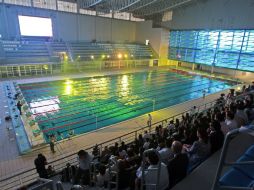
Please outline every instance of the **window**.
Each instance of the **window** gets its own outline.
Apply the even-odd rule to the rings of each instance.
[[[77,5],[78,4],[64,1],[57,1],[58,5],[58,10],[61,11],[70,12],[77,13]]]
[[[122,12],[118,12],[120,13],[114,13],[113,17],[117,19],[128,20],[130,20],[130,13]]]
[[[6,0],[3,2],[10,4],[20,5],[25,6],[31,6],[31,0]]]
[[[79,12],[80,10],[80,14],[93,15],[95,16],[96,15],[96,11],[84,9],[80,9]]]
[[[168,57],[171,59],[202,64],[228,68],[244,70],[249,71],[254,71],[254,30],[211,30],[189,31],[180,30],[176,31],[171,31],[169,35],[169,53]]]
[[[33,0],[33,6],[35,7],[47,9],[51,9],[56,10],[56,0]]]
[[[111,9],[110,13],[100,13],[99,11],[97,15],[101,17],[113,18],[112,17],[112,11]]]

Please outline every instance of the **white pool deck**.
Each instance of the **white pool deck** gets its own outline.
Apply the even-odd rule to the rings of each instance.
[[[90,132],[59,143],[56,146],[56,153],[52,154],[48,146],[44,146],[36,149],[24,155],[19,155],[18,149],[15,140],[15,135],[12,130],[8,130],[8,126],[11,125],[11,122],[5,122],[4,119],[7,114],[8,116],[8,108],[6,98],[3,90],[3,82],[0,82],[0,111],[1,109],[0,116],[1,121],[0,124],[0,180],[20,172],[34,167],[34,160],[37,156],[38,153],[43,153],[47,157],[48,161],[52,161],[60,157],[74,153],[81,149],[112,139],[146,126],[147,120],[147,115],[143,115],[139,117],[104,128],[97,131]],[[226,90],[205,97],[205,99],[201,98],[186,102],[164,109],[156,111],[151,113],[153,118],[152,122],[155,123],[172,116],[183,112],[189,109],[195,105],[198,106],[217,99],[222,92],[229,92]],[[70,78],[75,78],[96,76],[128,73],[129,72],[137,72],[144,71],[144,69],[140,70],[135,70],[115,71],[93,72],[84,74],[84,73],[70,75],[66,76],[55,76],[35,78],[20,79],[20,80],[14,79],[18,83],[26,83],[59,80]]]

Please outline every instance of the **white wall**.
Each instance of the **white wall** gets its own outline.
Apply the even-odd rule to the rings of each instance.
[[[136,27],[136,41],[141,43],[145,43],[145,40],[149,40],[151,45],[156,52],[159,53],[160,50],[161,38],[162,29],[160,28],[152,28],[152,21],[146,21],[144,22],[138,23]]]
[[[254,29],[254,1],[252,0],[197,0],[185,7],[178,8],[173,11],[173,17],[172,21],[167,22],[163,23],[164,26],[173,29]]]
[[[18,21],[18,15],[20,14],[32,16],[48,17],[52,18],[53,29],[54,39],[62,39],[68,41],[74,40],[89,41],[96,39],[98,41],[107,41],[120,42],[127,41],[131,42],[135,41],[136,26],[135,22],[113,19],[92,16],[53,11],[49,10],[34,8],[11,5],[6,5],[0,4],[0,33],[3,39],[9,39],[20,38],[20,35]]]

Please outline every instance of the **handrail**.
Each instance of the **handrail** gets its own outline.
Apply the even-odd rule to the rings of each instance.
[[[121,142],[124,138],[131,134],[133,134],[133,136],[137,137],[137,133],[144,130],[144,129],[148,128],[148,126],[144,126],[146,127],[143,127],[125,134],[120,136],[103,142],[98,144],[99,147],[102,148],[102,146],[111,142],[112,143],[113,143],[117,140],[119,140]],[[77,161],[75,158],[70,158],[76,155],[76,152],[60,158],[59,158],[48,163],[49,164],[55,164],[54,166],[64,165],[63,164],[63,163],[56,163],[62,160],[65,160],[64,163],[71,162],[73,164],[75,163],[74,159]],[[185,113],[190,112],[191,109],[188,109],[180,113],[167,118],[159,121],[152,124],[152,128],[155,128],[158,124],[162,124],[162,126],[164,122],[166,122],[171,119],[174,119],[180,116]],[[202,111],[202,112],[214,106],[217,100],[214,100],[198,106],[197,107],[198,112]],[[20,176],[35,170],[35,168],[32,168],[25,171],[21,172],[18,173],[3,179],[0,179],[0,183],[1,183],[8,180],[13,179],[16,177]],[[22,184],[21,179],[18,179],[16,180],[6,184],[4,184],[5,186],[15,182],[20,181],[20,185]],[[33,179],[27,181],[31,181],[36,178],[34,175],[37,174],[35,171],[34,173],[24,177],[26,177],[34,176],[33,178]],[[235,97],[236,99],[245,95],[247,94],[245,93]],[[95,147],[93,146],[89,146],[91,147],[87,147],[86,150],[90,150]],[[64,167],[59,167],[58,170],[62,169]],[[18,184],[15,184],[15,188],[17,185]],[[1,187],[3,188],[3,186],[0,186]],[[11,188],[6,188],[8,189],[12,188],[10,187]],[[204,107],[203,108],[203,109],[200,108]]]

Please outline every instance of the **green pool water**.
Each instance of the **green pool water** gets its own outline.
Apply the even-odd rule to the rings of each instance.
[[[214,93],[231,87],[234,83],[230,82],[193,75],[180,74],[168,71],[151,71],[118,75],[73,79],[68,79],[59,81],[55,81],[25,84],[19,85],[24,96],[33,114],[33,116],[38,123],[41,130],[44,134],[44,139],[48,142],[50,134],[54,134],[58,140],[68,137],[71,132],[75,135],[80,134],[136,117],[147,113],[197,98],[202,97],[202,91],[206,90],[207,94]]]

